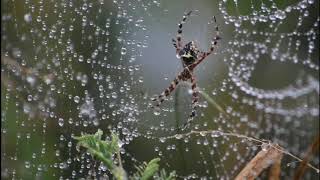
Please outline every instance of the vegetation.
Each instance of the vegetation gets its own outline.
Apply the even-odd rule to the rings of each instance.
[[[141,165],[136,166],[137,172],[128,178],[127,172],[123,169],[121,160],[120,149],[120,142],[118,136],[112,132],[110,140],[102,140],[103,131],[99,129],[95,134],[90,134],[84,135],[80,137],[74,137],[78,142],[77,146],[79,147],[81,146],[87,149],[88,152],[94,157],[103,162],[112,174],[116,180],[122,180],[128,179],[139,180],[137,179],[145,180],[153,178],[160,180],[175,180],[175,173],[174,171],[167,175],[166,171],[163,168],[159,173],[159,164],[160,158],[152,159],[149,163],[145,163]]]

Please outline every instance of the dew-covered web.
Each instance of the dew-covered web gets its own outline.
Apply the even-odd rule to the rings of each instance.
[[[1,144],[1,177],[11,179],[86,178],[90,179],[110,176],[110,172],[102,164],[83,151],[76,148],[76,141],[71,137],[94,132],[101,128],[108,135],[112,130],[120,135],[124,167],[130,175],[135,169],[135,165],[157,157],[161,158],[161,166],[169,172],[175,170],[180,178],[234,179],[241,170],[261,149],[261,144],[244,137],[251,137],[279,144],[285,151],[281,166],[281,178],[288,179],[294,176],[300,163],[288,153],[302,159],[319,132],[319,0],[307,0],[286,2],[274,0],[218,1],[154,1],[140,0],[58,1],[2,0],[1,5]],[[183,42],[195,41],[201,49],[208,50],[215,26],[211,16],[216,16],[221,38],[215,52],[195,69],[200,97],[197,115],[186,130],[179,129],[188,119],[191,108],[191,85],[183,82],[160,107],[160,111],[154,111],[150,106],[150,98],[162,92],[182,69],[182,65],[176,57],[171,41],[176,35],[178,23],[189,9],[194,11],[183,27]],[[310,157],[310,166],[306,171],[304,179],[319,179],[319,154]],[[268,177],[268,171],[264,171],[260,177],[264,179]]]

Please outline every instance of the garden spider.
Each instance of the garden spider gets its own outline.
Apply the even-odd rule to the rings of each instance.
[[[156,97],[151,99],[152,101],[156,102],[155,107],[159,107],[161,103],[165,100],[165,97],[169,96],[173,91],[181,80],[186,81],[190,79],[191,83],[192,93],[192,110],[189,116],[188,121],[184,124],[183,129],[191,122],[193,118],[196,114],[196,110],[198,103],[198,92],[196,83],[196,79],[193,72],[194,68],[198,65],[209,55],[213,52],[215,47],[220,39],[218,27],[217,25],[215,26],[216,34],[212,39],[211,46],[208,52],[204,52],[199,50],[193,40],[183,46],[182,43],[182,25],[187,21],[187,17],[191,15],[192,11],[191,11],[184,15],[182,21],[178,25],[178,29],[176,39],[172,39],[173,44],[176,50],[176,54],[177,58],[181,60],[183,65],[183,71],[178,74],[175,79],[171,82],[170,86],[161,93],[161,94]],[[216,19],[213,15],[213,19],[216,25]]]

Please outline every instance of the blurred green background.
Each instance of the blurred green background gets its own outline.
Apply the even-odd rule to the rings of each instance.
[[[205,50],[209,47],[214,27],[211,21],[212,16],[216,15],[222,39],[215,54],[209,56],[195,71],[199,88],[210,96],[227,112],[226,116],[200,96],[200,106],[197,117],[185,133],[192,129],[203,130],[209,129],[234,132],[271,140],[284,146],[288,150],[301,157],[319,130],[318,112],[319,102],[319,84],[315,84],[315,89],[301,96],[285,99],[262,99],[245,93],[233,84],[229,73],[233,71],[237,74],[237,68],[249,68],[243,72],[249,74],[247,81],[250,86],[264,90],[284,90],[278,92],[288,92],[287,87],[303,87],[319,81],[319,70],[309,64],[319,65],[319,28],[314,25],[319,23],[319,0],[305,8],[297,1],[212,1],[208,0],[196,1],[88,1],[28,1],[2,0],[1,5],[2,23],[1,48],[1,177],[5,179],[32,179],[87,178],[100,177],[108,173],[100,164],[82,151],[78,152],[75,146],[76,142],[70,137],[84,133],[94,133],[99,128],[106,132],[117,131],[125,144],[123,152],[124,164],[129,173],[134,170],[134,164],[157,157],[161,158],[161,166],[169,170],[176,170],[181,177],[210,177],[214,179],[233,178],[258,150],[253,144],[240,143],[238,139],[221,137],[215,138],[197,136],[181,140],[171,139],[164,141],[160,138],[182,132],[176,128],[185,122],[190,111],[191,96],[188,87],[184,85],[179,87],[162,106],[161,114],[156,116],[148,106],[150,97],[163,91],[182,68],[181,63],[175,56],[175,51],[170,40],[175,37],[178,24],[184,13],[192,9],[194,13],[183,27],[183,42],[195,40],[201,49]],[[249,103],[292,110],[294,115],[266,112]],[[297,54],[298,63],[278,58],[271,60],[272,47],[278,49],[280,55]],[[293,161],[290,157],[285,157],[282,176],[286,178],[291,177],[297,164],[284,165]],[[277,18],[274,23],[271,16],[277,9],[283,10],[292,6],[302,8],[289,11],[285,19]],[[245,42],[253,42],[264,44],[270,48],[265,55]],[[320,175],[311,170],[306,175],[306,179],[317,179]],[[249,19],[260,18],[266,15],[266,22],[250,23]],[[292,31],[305,33],[314,28],[314,34],[298,35],[289,35]],[[299,116],[294,111],[303,107],[307,113]],[[311,162],[319,166],[318,154]],[[253,54],[253,61],[246,59],[248,54]],[[313,50],[307,49],[313,41]]]

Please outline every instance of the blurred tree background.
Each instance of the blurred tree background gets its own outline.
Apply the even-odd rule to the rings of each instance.
[[[175,170],[179,178],[233,179],[260,149],[259,145],[249,141],[219,134],[203,135],[191,135],[181,138],[170,138],[178,134],[185,134],[192,131],[216,130],[223,132],[232,132],[275,142],[302,159],[319,132],[319,0],[295,0],[291,1],[269,0],[254,1],[246,0],[199,1],[183,0],[174,1],[118,0],[81,1],[1,0],[1,8],[1,177],[5,179],[73,179],[84,178],[91,179],[111,176],[106,167],[87,153],[76,148],[76,142],[72,137],[87,133],[95,133],[98,128],[109,134],[113,131],[118,134],[123,144],[121,150],[125,168],[130,173],[135,171],[134,165],[157,157],[161,158],[160,165],[169,171]],[[176,37],[178,25],[184,14],[190,10],[194,11],[183,26],[183,42],[195,41],[201,50],[207,50],[215,33],[212,17],[216,16],[221,38],[215,52],[196,68],[197,85],[201,95],[196,117],[188,128],[182,131],[178,128],[186,122],[191,109],[190,84],[181,84],[161,106],[160,112],[155,112],[150,106],[150,98],[162,92],[182,69],[182,65],[176,57],[171,39]],[[284,156],[281,168],[281,178],[286,179],[293,177],[299,165],[291,156]],[[308,167],[303,179],[319,179],[319,173]],[[313,153],[309,163],[319,168],[319,153]],[[267,178],[267,173],[262,173],[261,179]]]

